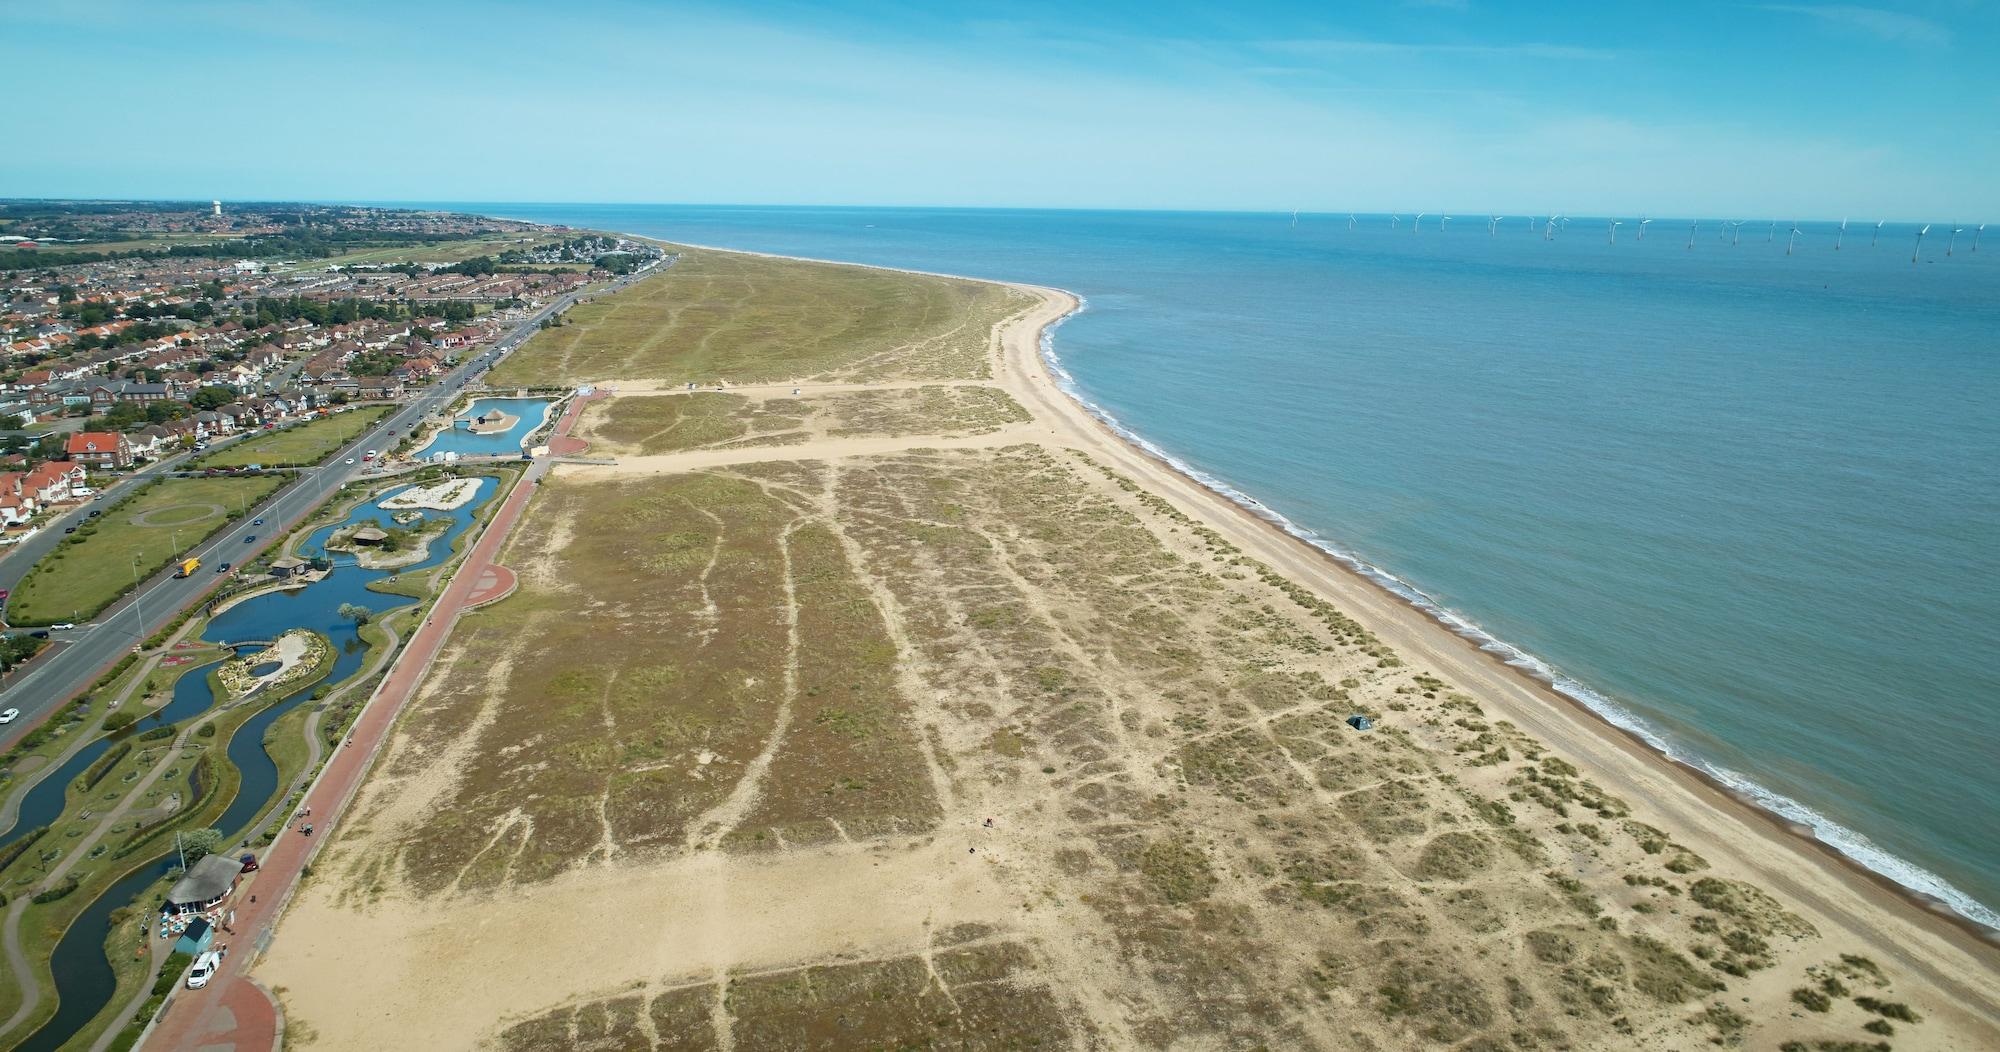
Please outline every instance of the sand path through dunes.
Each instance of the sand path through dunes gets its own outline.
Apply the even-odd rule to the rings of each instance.
[[[922,952],[930,925],[999,921],[1009,913],[1007,893],[994,884],[988,866],[967,857],[957,842],[881,843],[822,846],[809,853],[743,857],[701,852],[645,867],[595,867],[577,870],[553,882],[445,904],[396,899],[358,911],[333,907],[339,888],[331,883],[309,884],[289,914],[283,942],[313,953],[275,953],[257,972],[266,983],[283,988],[288,1011],[306,1019],[358,1019],[341,1030],[341,1047],[460,1048],[467,1042],[466,1020],[479,1020],[482,1027],[578,998],[602,995],[607,961],[630,976],[703,975],[838,959],[848,961]],[[339,931],[301,932],[300,924],[335,923]],[[378,946],[397,946],[400,952],[380,955]],[[532,1004],[521,1003],[522,991],[534,991]]]
[[[917,436],[822,439],[794,445],[701,450],[679,453],[622,457],[612,464],[566,464],[563,470],[577,472],[579,477],[621,477],[700,470],[749,463],[832,459],[880,455],[920,449],[961,449],[994,448],[1048,439],[1049,428],[1030,423],[1013,425],[981,435],[950,437]]]
[[[1667,818],[1674,837],[1713,859],[1726,860],[1806,914],[1839,948],[1848,943],[1923,976],[1988,1025],[2000,1028],[2000,944],[1919,905],[1824,847],[1789,832],[1761,810],[1750,807],[1491,655],[1326,555],[1236,505],[1116,435],[1060,389],[1039,354],[1042,327],[1076,309],[1075,297],[1058,290],[1021,286],[1043,297],[1043,304],[1005,327],[996,379],[1034,415],[1042,439],[1082,450],[1140,482],[1291,580],[1307,586],[1367,626],[1407,660],[1439,668],[1529,733],[1576,760],[1596,783]]]

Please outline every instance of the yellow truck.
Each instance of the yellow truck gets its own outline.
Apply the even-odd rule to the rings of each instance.
[[[200,566],[200,560],[191,558],[182,561],[175,576],[178,578],[186,578],[191,576]]]

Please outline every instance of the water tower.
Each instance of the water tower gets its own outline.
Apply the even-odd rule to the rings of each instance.
[[[222,214],[222,207],[219,199],[212,201],[212,215],[219,218]]]

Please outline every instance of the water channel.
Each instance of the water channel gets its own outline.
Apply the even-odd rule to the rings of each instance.
[[[434,568],[451,554],[453,543],[497,490],[497,479],[481,478],[473,501],[452,511],[424,510],[426,518],[450,518],[451,526],[433,538],[423,559],[395,570],[365,569],[350,556],[331,552],[336,566],[329,577],[299,589],[269,593],[241,602],[211,619],[201,638],[223,645],[253,640],[272,640],[288,630],[307,627],[330,640],[336,657],[324,684],[339,684],[360,669],[367,651],[355,622],[339,616],[344,603],[366,607],[377,614],[416,602],[408,597],[368,590],[368,583]],[[16,1047],[17,1052],[53,1052],[86,1026],[114,997],[117,981],[103,950],[111,929],[111,914],[156,881],[173,861],[170,855],[142,864],[85,907],[60,940],[50,960],[59,1004],[55,1016]],[[279,788],[277,767],[264,743],[273,722],[312,698],[313,690],[302,690],[252,716],[229,738],[226,755],[241,773],[238,793],[214,824],[232,844],[247,838],[251,824],[268,810]],[[58,817],[67,787],[110,743],[105,737],[84,748],[26,797],[14,831],[29,829]],[[205,665],[185,673],[176,683],[173,701],[138,726],[175,722],[206,711],[214,702]],[[336,529],[374,519],[388,524],[398,512],[380,507],[380,501],[402,490],[400,486],[359,505],[340,522],[320,528],[298,545],[298,554],[309,559],[326,553],[322,547]],[[37,821],[29,816],[37,794],[52,785],[54,811]],[[539,408],[528,428],[540,424]]]

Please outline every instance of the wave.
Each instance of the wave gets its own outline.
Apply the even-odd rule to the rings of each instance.
[[[1356,553],[1293,521],[1220,478],[1192,466],[1118,420],[1116,416],[1084,395],[1055,350],[1054,330],[1089,307],[1086,298],[1076,294],[1076,309],[1044,328],[1040,338],[1041,360],[1061,391],[1117,435],[1188,478],[1331,557],[1509,665],[1575,701],[1673,761],[1696,770],[1750,804],[1809,830],[1812,836],[1870,872],[1880,875],[1919,895],[1942,903],[1962,917],[1991,928],[2000,929],[2000,915],[1941,877],[1872,843],[1864,834],[1833,821],[1802,802],[1761,785],[1745,774],[1715,763],[1683,747],[1612,698],[1563,673],[1543,659],[1488,632],[1469,617],[1442,604],[1407,581],[1360,558]]]

